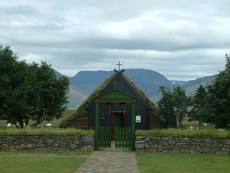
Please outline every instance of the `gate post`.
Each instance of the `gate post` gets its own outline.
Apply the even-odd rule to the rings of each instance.
[[[131,138],[132,141],[131,144],[132,142],[131,149],[133,152],[135,149],[135,129],[136,115],[136,103],[132,103],[132,121],[131,125],[132,125],[131,129],[133,129],[131,131],[132,135],[131,133],[132,137]]]
[[[98,146],[99,136],[99,103],[96,103],[96,108],[95,113],[96,111],[95,122],[95,149],[96,151],[99,150],[99,144]]]

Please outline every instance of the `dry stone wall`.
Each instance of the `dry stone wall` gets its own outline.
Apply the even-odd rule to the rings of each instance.
[[[64,136],[48,135],[11,135],[7,136],[0,136],[0,150],[48,150],[69,151],[75,151],[79,150],[92,151],[94,150],[94,136],[76,136],[72,135],[68,136],[68,135]]]
[[[155,152],[176,153],[182,153],[201,154],[205,153],[212,154],[225,154],[230,155],[230,138],[207,138],[179,137],[175,137],[169,136],[165,137],[161,136],[162,137],[152,136],[137,136],[136,139],[136,151],[149,152]]]

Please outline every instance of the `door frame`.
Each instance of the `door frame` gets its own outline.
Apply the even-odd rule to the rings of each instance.
[[[115,139],[115,126],[114,128],[115,124],[114,125],[115,122],[114,120],[115,116],[116,113],[121,114],[123,115],[123,119],[124,129],[126,126],[126,112],[128,111],[112,111],[112,125],[111,123],[112,127],[112,138]]]

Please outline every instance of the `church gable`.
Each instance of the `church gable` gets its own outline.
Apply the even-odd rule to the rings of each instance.
[[[122,92],[126,93],[133,96],[137,98],[139,102],[143,102],[141,103],[146,106],[147,109],[151,109],[149,104],[147,103],[152,101],[149,101],[146,95],[130,80],[128,80],[130,79],[126,76],[122,74],[124,73],[118,72],[117,73],[115,76],[101,92],[100,94],[104,94],[109,92],[110,91],[114,90],[118,90]],[[145,101],[148,100],[148,102]]]

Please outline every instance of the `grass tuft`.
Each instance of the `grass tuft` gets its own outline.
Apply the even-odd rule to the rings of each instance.
[[[55,128],[22,128],[24,129],[5,128],[0,130],[0,135],[80,135],[92,136],[94,135],[94,131],[92,130],[84,130],[69,128],[65,129]]]
[[[190,137],[205,137],[222,138],[230,138],[230,131],[221,131],[217,129],[213,129],[197,130],[192,131],[190,130],[169,129],[157,129],[155,130],[138,130],[136,131],[136,135],[145,136],[173,136]]]

